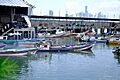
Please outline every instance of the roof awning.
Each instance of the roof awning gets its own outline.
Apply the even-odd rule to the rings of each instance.
[[[31,7],[28,5],[27,4],[25,1],[21,0],[0,0],[0,6],[6,6],[19,7]]]

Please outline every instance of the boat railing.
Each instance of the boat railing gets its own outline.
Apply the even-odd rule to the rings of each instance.
[[[0,36],[0,40],[4,40],[2,39],[7,40],[8,36]]]

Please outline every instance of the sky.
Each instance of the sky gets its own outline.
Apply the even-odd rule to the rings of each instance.
[[[106,15],[110,17],[110,16],[113,17],[119,17],[120,13],[120,0],[25,0],[29,3],[35,6],[36,8],[33,9],[33,14],[36,15],[47,15],[49,14],[49,10],[53,10],[54,17],[55,16],[65,16],[65,13],[68,12],[68,14],[74,14],[80,12],[84,12],[85,10],[85,6],[88,6],[88,12],[94,15],[99,13],[100,12],[101,12]]]

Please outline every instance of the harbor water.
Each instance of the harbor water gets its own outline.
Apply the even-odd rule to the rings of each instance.
[[[120,80],[120,57],[116,56],[112,53],[112,48],[113,50],[114,46],[108,46],[104,43],[96,43],[91,50],[92,51],[81,51],[63,52],[36,52],[36,54],[28,56],[16,57],[0,57],[0,80]],[[74,42],[67,41],[67,42],[72,44]],[[61,41],[62,44],[65,43],[60,40],[57,41]]]

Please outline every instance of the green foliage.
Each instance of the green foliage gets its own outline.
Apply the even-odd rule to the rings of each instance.
[[[0,80],[2,79],[6,79],[11,80],[12,78],[12,80],[16,78],[15,75],[16,72],[18,67],[15,61],[11,59],[8,57],[6,58],[0,58]]]

